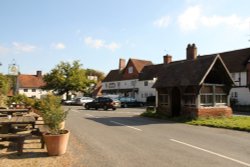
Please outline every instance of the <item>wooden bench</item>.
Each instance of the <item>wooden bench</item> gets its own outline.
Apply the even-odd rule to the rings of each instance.
[[[16,143],[17,143],[17,147],[18,155],[21,155],[23,152],[23,145],[26,137],[30,136],[30,134],[14,134],[10,133],[12,134],[0,134],[0,138],[3,140],[12,141]]]

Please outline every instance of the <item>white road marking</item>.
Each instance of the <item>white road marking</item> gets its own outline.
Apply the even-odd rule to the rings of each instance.
[[[123,124],[115,121],[109,121],[112,123],[120,125],[125,126],[132,129],[140,131],[142,131],[142,130],[134,127]]]
[[[199,150],[215,155],[220,157],[223,158],[230,160],[243,165],[250,167],[250,164],[248,163],[243,162],[229,157],[225,156],[221,154],[210,151],[196,146],[186,143],[173,139],[170,139],[171,141],[181,144],[191,147],[195,149]]]
[[[85,115],[95,118],[101,118],[90,114],[85,114]]]

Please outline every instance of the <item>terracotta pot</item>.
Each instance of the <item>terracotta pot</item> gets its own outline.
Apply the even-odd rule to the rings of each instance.
[[[67,130],[61,130],[66,133],[57,135],[53,135],[46,133],[43,134],[44,141],[46,146],[47,150],[49,156],[56,156],[61,155],[65,153],[67,148],[69,137],[70,132]]]

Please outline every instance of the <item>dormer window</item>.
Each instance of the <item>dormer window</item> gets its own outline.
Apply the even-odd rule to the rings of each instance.
[[[128,72],[129,74],[133,73],[133,67],[132,66],[128,68]]]

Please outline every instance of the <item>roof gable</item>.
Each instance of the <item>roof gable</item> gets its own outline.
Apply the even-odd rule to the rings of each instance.
[[[213,68],[216,61],[220,61],[227,75],[229,75],[228,71],[227,71],[225,66],[223,66],[223,61],[218,57],[220,56],[212,55],[211,56],[207,56],[201,57],[195,60],[189,60],[172,63],[164,65],[161,67],[158,75],[158,79],[156,83],[155,83],[153,87],[157,88],[166,87],[181,86],[196,85],[201,85],[205,80],[209,73]],[[233,82],[230,76],[229,82],[233,83]]]
[[[247,63],[250,58],[250,48],[244,48],[246,49],[241,49],[237,50],[224,52],[220,53],[218,53],[221,57],[223,61],[227,67],[230,72],[239,72],[246,71],[246,67]],[[210,55],[205,55],[208,56],[212,56]]]
[[[138,79],[140,73],[144,66],[148,65],[152,65],[152,62],[150,61],[134,59],[129,59],[128,63],[127,63],[125,68],[121,70],[117,69],[118,70],[111,70],[108,74],[104,79],[103,82],[108,82],[124,80],[137,79]],[[129,73],[129,67],[133,67],[133,72],[131,73]]]

